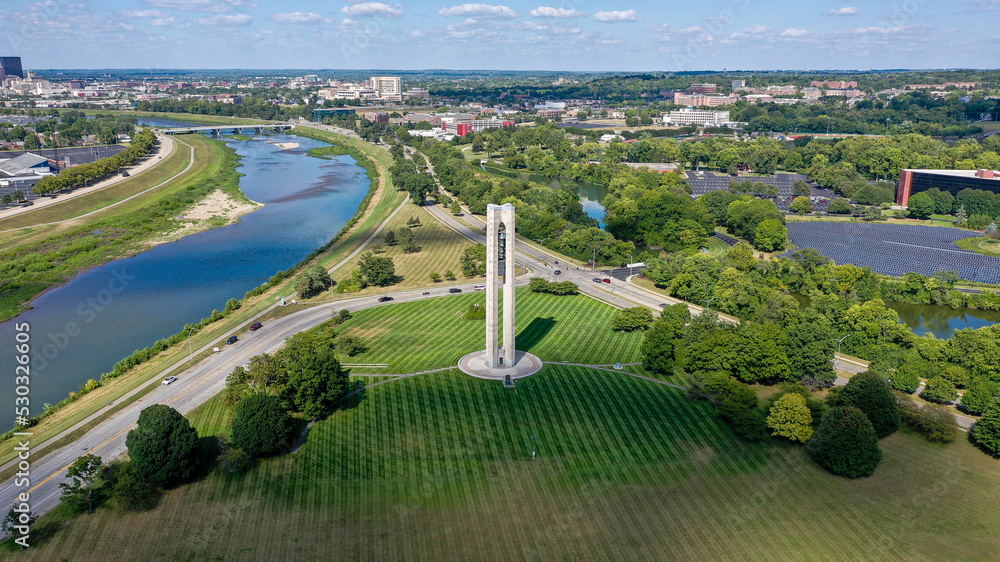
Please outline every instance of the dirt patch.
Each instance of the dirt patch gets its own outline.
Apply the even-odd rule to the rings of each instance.
[[[216,190],[195,204],[176,220],[177,228],[166,234],[148,241],[146,245],[153,246],[178,240],[189,235],[205,230],[234,223],[241,217],[262,207],[260,203],[239,201],[220,190]]]

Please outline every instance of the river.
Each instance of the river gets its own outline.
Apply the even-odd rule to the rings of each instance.
[[[57,403],[89,380],[109,371],[117,361],[211,314],[213,309],[223,309],[228,298],[241,298],[248,290],[263,283],[277,271],[291,267],[331,239],[353,215],[370,186],[363,169],[348,155],[325,161],[305,155],[307,149],[328,145],[322,142],[292,135],[270,134],[250,141],[229,143],[242,158],[240,186],[249,198],[266,206],[242,218],[239,223],[202,232],[78,274],[67,283],[43,294],[32,303],[34,308],[11,321],[0,324],[0,345],[7,345],[0,384],[0,396],[14,396],[13,364],[14,323],[30,323],[32,349],[31,412],[40,413],[43,403]],[[300,143],[297,149],[282,150],[267,141]]]

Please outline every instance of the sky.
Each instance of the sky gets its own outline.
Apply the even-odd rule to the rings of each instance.
[[[46,0],[0,3],[0,56],[21,56],[25,69],[153,68],[344,69],[486,69],[577,71],[632,71],[874,69],[899,68],[996,68],[1000,55],[1000,0],[617,0],[506,0],[503,4],[457,3],[447,0],[410,0],[381,2],[346,0]]]

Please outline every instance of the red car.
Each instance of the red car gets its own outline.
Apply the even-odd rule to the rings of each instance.
[[[256,322],[249,327],[250,331],[255,331],[261,328],[262,328],[262,324],[260,322]]]
[[[611,279],[609,278],[605,278],[601,280],[603,281],[602,282],[611,284]]]

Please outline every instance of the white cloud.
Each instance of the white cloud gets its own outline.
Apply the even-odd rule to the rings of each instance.
[[[252,20],[251,16],[244,14],[230,15],[221,14],[210,17],[212,18],[199,18],[193,21],[195,24],[209,26],[240,26],[249,24]]]
[[[539,18],[578,18],[585,17],[589,14],[581,11],[562,8],[555,8],[546,6],[542,6],[530,11],[531,16]]]
[[[307,12],[294,12],[290,13],[283,13],[271,14],[270,19],[277,23],[288,23],[292,24],[311,23],[317,23],[322,22],[324,18],[318,14]]]
[[[130,10],[122,12],[123,16],[131,18],[165,18],[170,17],[170,14],[159,10]]]
[[[217,3],[213,0],[146,0],[149,4],[156,7],[190,11],[216,13],[229,12],[233,10],[233,5],[239,5],[232,2]]]
[[[379,16],[384,17],[400,17],[405,14],[399,9],[380,2],[362,2],[349,6],[343,7],[339,12],[350,16],[363,17]]]
[[[766,26],[758,25],[754,25],[747,29],[744,33],[751,34],[762,34],[772,32],[772,28]]]
[[[438,14],[444,16],[475,17],[512,18],[519,16],[516,12],[508,7],[502,5],[474,4],[464,4],[451,7],[439,9]]]
[[[628,10],[600,11],[596,13],[593,19],[599,22],[609,23],[628,22],[633,22],[638,20],[637,14],[634,10],[630,9]]]
[[[856,15],[860,13],[860,9],[856,7],[842,7],[844,8],[830,10],[827,14],[831,16],[851,16]]]
[[[801,37],[809,34],[810,32],[806,30],[802,29],[794,28],[789,28],[779,34],[783,37]]]
[[[178,18],[172,17],[161,18],[157,18],[150,22],[150,25],[157,26],[168,26],[178,21]]]

